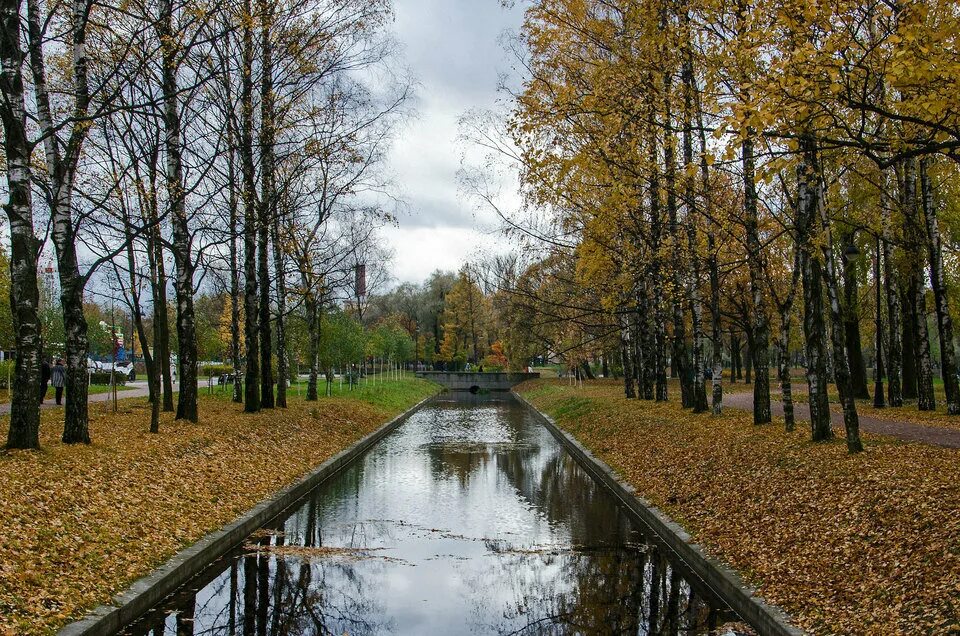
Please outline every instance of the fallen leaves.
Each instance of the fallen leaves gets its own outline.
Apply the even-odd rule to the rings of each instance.
[[[272,493],[290,483],[435,389],[421,380],[396,381],[397,387],[344,398],[323,398],[313,406],[293,398],[288,409],[267,411],[254,415],[242,414],[242,406],[214,397],[201,397],[202,424],[173,421],[170,413],[163,416],[159,436],[148,433],[149,410],[144,400],[130,400],[121,412],[113,415],[106,405],[91,405],[91,433],[95,443],[89,446],[67,446],[58,442],[62,412],[43,411],[41,430],[42,451],[0,452],[0,634],[52,634],[58,627],[102,603],[178,551],[210,531],[224,525]],[[0,435],[6,436],[6,420],[0,426]]]
[[[642,494],[677,520],[710,552],[726,561],[759,588],[760,595],[791,613],[798,624],[816,634],[950,634],[960,615],[960,465],[958,451],[865,434],[866,452],[848,456],[842,440],[812,445],[805,426],[790,434],[779,425],[754,427],[751,414],[730,409],[720,418],[681,411],[679,405],[624,400],[620,384],[600,381],[577,389],[558,382],[538,381],[521,386],[525,395],[614,468]]]

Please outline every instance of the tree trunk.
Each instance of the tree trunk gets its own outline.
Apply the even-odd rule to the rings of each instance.
[[[240,276],[238,258],[239,216],[239,205],[236,181],[236,136],[233,116],[234,112],[234,105],[230,75],[226,70],[223,74],[223,81],[226,104],[225,114],[227,141],[228,199],[230,231],[229,257],[230,261],[231,323],[231,339],[230,348],[233,371],[233,403],[243,403],[243,388],[240,381],[241,371],[240,291]]]
[[[259,333],[257,323],[259,309],[256,268],[257,264],[256,250],[257,246],[257,213],[253,156],[253,104],[252,99],[253,39],[252,26],[253,18],[250,0],[244,0],[242,39],[241,126],[240,154],[243,184],[242,197],[244,209],[244,270],[245,282],[244,291],[245,355],[246,363],[244,383],[245,381],[245,412],[258,412],[261,408],[261,396],[259,358]]]
[[[620,324],[620,349],[624,380],[624,391],[626,399],[634,399],[636,396],[634,385],[634,376],[631,361],[632,357],[632,347],[629,320],[628,316],[622,314],[617,317]]]
[[[910,400],[917,398],[918,380],[917,374],[918,370],[917,361],[918,354],[916,341],[917,333],[917,319],[916,302],[917,296],[916,281],[911,272],[904,276],[903,285],[900,290],[901,296],[900,302],[903,309],[902,340],[903,344],[902,377],[903,399]]]
[[[672,375],[678,378],[681,391],[681,404],[683,408],[693,407],[693,385],[687,351],[683,293],[684,287],[682,276],[682,244],[679,228],[676,177],[675,137],[672,131],[673,121],[671,105],[672,93],[672,73],[668,72],[664,74],[664,153],[666,200],[671,244],[672,306],[672,315],[673,331],[671,343],[671,361]]]
[[[704,201],[704,215],[707,221],[708,263],[710,286],[711,334],[712,342],[712,413],[719,416],[722,412],[723,390],[723,353],[721,324],[719,268],[716,244],[716,223],[713,218],[712,207],[712,195],[709,176],[708,151],[705,130],[703,123],[703,111],[695,82],[693,82],[693,95],[695,99],[700,146],[700,172]]]
[[[883,383],[884,374],[883,351],[883,337],[884,329],[882,311],[882,297],[881,258],[882,251],[880,239],[877,237],[874,265],[875,305],[875,346],[876,360],[874,370],[874,408],[885,408],[886,404]]]
[[[918,409],[922,411],[936,411],[936,406],[933,383],[933,377],[926,309],[925,290],[922,279],[922,264],[914,271],[914,282],[912,286],[915,292],[915,305],[917,314],[915,319],[916,329],[917,359],[917,390]]]
[[[843,408],[845,429],[848,452],[855,453],[863,450],[859,432],[859,422],[850,372],[846,352],[845,331],[843,321],[843,315],[833,260],[829,218],[826,211],[822,183],[818,178],[816,200],[823,234],[822,251],[824,263],[824,273],[827,289],[831,321],[831,337],[833,349],[834,370],[838,391]]]
[[[693,134],[692,134],[694,79],[692,56],[689,42],[687,42],[682,73],[684,90],[683,129],[683,148],[685,172],[685,207],[686,211],[687,243],[690,261],[690,272],[689,297],[693,337],[691,403],[694,413],[702,413],[708,410],[705,385],[705,370],[703,320],[703,308],[700,293],[701,274],[697,233],[697,225],[700,221],[700,214],[697,208],[697,199],[695,183],[695,166],[693,156]]]
[[[654,313],[656,325],[653,331],[654,341],[654,364],[653,371],[655,379],[655,401],[668,401],[667,363],[666,359],[667,341],[665,312],[661,300],[653,299],[656,307]]]
[[[739,338],[735,335],[731,328],[730,339],[731,360],[730,377],[731,384],[735,383],[742,378],[741,361],[741,346]]]
[[[39,425],[40,417],[38,399],[40,383],[41,337],[38,315],[39,297],[37,263],[39,242],[34,233],[31,175],[31,145],[27,137],[24,86],[22,74],[23,53],[21,49],[19,1],[15,0],[0,0],[0,88],[4,97],[0,102],[0,116],[4,129],[4,144],[8,190],[8,201],[4,207],[8,219],[11,249],[10,268],[11,280],[10,301],[16,346],[16,356],[6,448],[39,449]]]
[[[960,389],[958,385],[956,356],[952,320],[949,308],[948,293],[944,273],[942,253],[942,243],[938,225],[937,212],[933,196],[933,190],[928,173],[928,158],[920,162],[920,172],[923,213],[927,235],[931,280],[935,304],[941,355],[941,371],[946,397],[948,414],[955,415],[960,414]]]
[[[62,439],[63,443],[90,443],[88,423],[88,386],[87,359],[88,353],[87,324],[83,311],[83,281],[77,270],[76,251],[71,242],[69,247],[63,243],[58,250],[58,263],[60,267],[72,261],[74,270],[72,275],[64,275],[64,271],[60,270],[61,290],[61,298],[65,335],[65,418]],[[56,245],[61,240],[55,240]]]
[[[45,155],[49,184],[49,204],[51,212],[51,235],[57,257],[65,338],[65,415],[62,439],[63,443],[90,443],[87,394],[88,390],[87,357],[88,350],[87,325],[83,311],[83,288],[86,280],[80,275],[76,249],[76,231],[72,215],[72,197],[77,161],[89,127],[79,124],[73,125],[65,154],[60,153],[60,143],[51,113],[50,99],[46,83],[42,44],[41,18],[38,0],[28,0],[28,30],[30,42],[30,65],[32,70],[38,122],[44,139]],[[85,3],[79,2],[73,5],[71,46],[74,96],[74,115],[79,123],[85,115],[89,101],[87,85],[87,64],[85,48],[86,20]]]
[[[261,44],[261,123],[260,127],[261,193],[259,215],[258,267],[260,292],[259,322],[261,369],[261,408],[273,408],[275,404],[272,359],[272,344],[270,298],[270,278],[268,242],[272,216],[275,212],[276,200],[274,189],[274,123],[272,75],[273,71],[271,38],[272,20],[272,6],[270,1],[258,0],[258,13],[262,21]]]
[[[309,377],[306,395],[306,401],[318,401],[319,356],[320,338],[320,313],[317,300],[309,290],[305,302],[309,349],[308,353],[310,362],[309,369]]]
[[[142,184],[136,162],[133,167],[141,191],[142,211],[147,226],[144,235],[151,290],[154,347],[153,358],[162,387],[162,412],[173,412],[173,390],[170,363],[169,330],[166,289],[167,285],[160,222],[158,189],[160,141],[150,146],[146,155],[148,185]],[[160,386],[157,386],[156,402],[160,404]]]
[[[842,260],[843,268],[844,298],[844,305],[843,309],[845,337],[853,391],[856,398],[861,399],[869,399],[870,395],[867,383],[867,373],[862,351],[859,314],[859,295],[857,273],[852,259],[845,256]],[[854,246],[853,241],[854,237],[853,233],[848,233],[841,242],[847,248]]]
[[[758,203],[755,180],[753,131],[748,129],[747,134],[742,143],[742,157],[744,176],[744,193],[747,254],[752,300],[752,332],[750,340],[750,349],[754,370],[753,410],[754,424],[770,423],[772,417],[770,404],[769,359],[769,327],[763,293],[765,285],[765,270],[762,249],[759,236]]]
[[[781,400],[784,412],[785,431],[794,431],[795,425],[794,406],[792,396],[792,384],[790,374],[790,366],[789,349],[791,318],[789,308],[780,315],[781,327],[777,345],[779,369],[778,373],[781,389]]]
[[[746,354],[744,357],[745,363],[745,372],[744,383],[748,385],[752,383],[753,361],[754,361],[753,348],[753,335],[751,331],[747,331],[745,340]]]
[[[280,230],[281,218],[278,210],[273,219],[272,230],[272,241],[274,248],[274,265],[277,293],[276,335],[277,341],[277,371],[276,382],[277,386],[276,407],[287,408],[287,387],[288,365],[285,328],[286,298],[284,252],[281,247]]]
[[[904,335],[904,397],[916,397],[918,409],[922,411],[935,410],[931,362],[925,297],[924,260],[922,245],[924,236],[918,217],[921,210],[917,203],[917,162],[912,157],[903,162],[901,197],[901,210],[903,215],[904,233],[909,269],[905,303],[909,308],[908,332]]]
[[[140,294],[136,279],[136,260],[133,247],[132,227],[125,206],[121,206],[124,208],[123,215],[130,286],[131,307],[134,325],[144,358],[148,383],[148,390],[151,397],[150,401],[151,407],[150,433],[159,433],[159,418],[160,408],[158,368],[151,353],[140,304]]]
[[[653,309],[650,313],[653,321],[652,329],[650,330],[653,356],[650,371],[655,382],[655,401],[668,401],[668,389],[666,373],[666,318],[664,314],[663,299],[661,260],[662,221],[660,211],[660,188],[659,173],[656,167],[658,159],[656,130],[651,130],[649,145],[651,172],[649,183],[649,197],[652,256],[652,263],[650,270],[649,298]]]
[[[172,242],[176,273],[175,286],[177,297],[177,330],[179,349],[179,388],[176,418],[198,422],[197,347],[193,297],[194,292],[190,229],[186,208],[181,151],[181,125],[179,107],[179,91],[177,83],[177,57],[179,53],[172,44],[174,39],[173,32],[172,0],[163,0],[159,28],[161,41],[167,42],[163,47],[163,59],[162,86],[163,91],[166,162],[166,181],[173,231]]]
[[[903,403],[902,372],[903,366],[903,353],[901,337],[901,306],[899,300],[897,279],[891,256],[892,230],[891,224],[892,206],[889,195],[885,192],[881,194],[882,200],[882,240],[881,244],[884,270],[884,286],[886,295],[889,333],[887,351],[888,402],[891,407],[900,407]]]
[[[159,220],[158,199],[155,186],[152,186],[152,201],[150,211],[151,216],[150,220],[151,226],[147,236],[148,250],[151,259],[151,280],[153,296],[153,316],[156,351],[155,355],[162,384],[162,412],[173,412],[173,385],[171,372],[170,355],[169,321],[167,307],[167,278]],[[151,177],[155,184],[156,173],[155,164]]]
[[[805,138],[804,161],[798,168],[798,191],[796,221],[797,249],[801,250],[801,272],[803,284],[804,314],[803,320],[812,440],[816,442],[832,439],[831,418],[827,391],[826,348],[827,335],[823,317],[823,273],[816,247],[811,235],[817,213],[819,173],[815,162],[813,141]]]

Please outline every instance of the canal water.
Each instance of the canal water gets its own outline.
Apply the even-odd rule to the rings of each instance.
[[[252,535],[243,547],[211,565],[203,575],[124,632],[134,635],[418,634],[748,634],[729,611],[668,558],[604,488],[592,479],[523,405],[508,394],[481,396],[446,394],[428,404],[349,467],[321,485],[280,519]]]

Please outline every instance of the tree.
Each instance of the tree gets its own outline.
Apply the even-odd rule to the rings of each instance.
[[[4,0],[0,6],[0,86],[3,98],[0,102],[0,119],[3,123],[8,199],[4,207],[8,219],[11,246],[10,261],[10,305],[13,310],[13,324],[17,347],[14,380],[11,395],[11,411],[7,442],[7,448],[39,448],[39,407],[36,397],[39,392],[41,337],[38,315],[39,294],[37,283],[37,261],[39,241],[34,232],[31,159],[32,147],[27,135],[27,112],[22,68],[25,57],[21,46],[20,1]]]
[[[469,268],[465,266],[458,275],[458,279],[444,299],[443,326],[443,339],[440,346],[440,359],[452,362],[461,362],[470,361],[478,364],[482,358],[481,353],[487,349],[483,344],[486,340],[489,317],[488,302]]]

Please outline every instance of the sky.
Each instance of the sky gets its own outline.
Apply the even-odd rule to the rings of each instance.
[[[381,233],[395,255],[390,268],[394,283],[423,281],[434,269],[458,270],[463,263],[502,248],[502,239],[495,233],[496,217],[492,212],[477,209],[473,202],[459,192],[457,177],[464,146],[457,141],[459,118],[470,110],[493,108],[502,97],[497,91],[499,74],[512,72],[511,60],[499,42],[504,31],[518,31],[522,21],[522,8],[503,9],[499,0],[394,0],[395,20],[394,31],[404,50],[403,57],[418,83],[415,119],[401,130],[390,153],[388,169],[396,181],[406,205],[396,227],[385,228]]]

